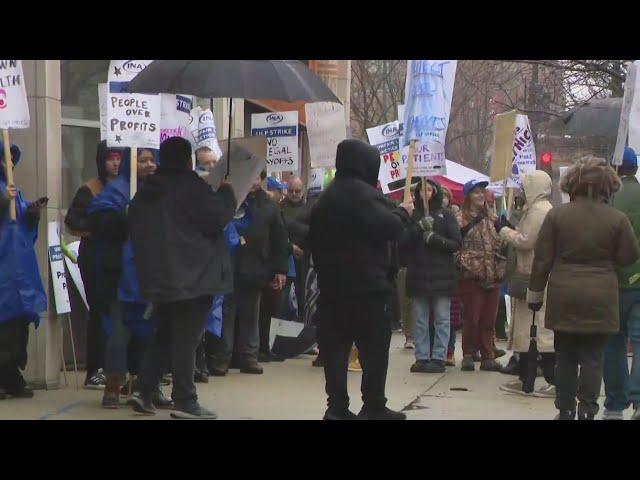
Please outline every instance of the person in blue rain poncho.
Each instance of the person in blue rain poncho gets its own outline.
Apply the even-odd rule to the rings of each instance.
[[[103,321],[104,332],[107,337],[105,360],[106,383],[102,402],[103,408],[120,408],[120,390],[125,381],[128,368],[135,360],[139,362],[144,352],[144,344],[148,341],[153,325],[152,319],[146,314],[148,305],[139,295],[133,254],[128,236],[127,217],[127,209],[130,199],[130,154],[128,150],[121,163],[118,178],[110,182],[92,201],[88,209],[90,231],[96,243],[95,260],[101,287],[96,304]],[[138,149],[137,175],[139,187],[156,170],[158,162],[157,151],[149,149]],[[128,349],[132,335],[138,342],[136,358],[128,358]],[[167,408],[171,403],[158,391],[154,396],[159,407]]]
[[[0,169],[0,400],[10,396],[25,398],[33,397],[33,393],[26,383],[20,372],[26,367],[29,323],[33,322],[37,329],[39,322],[39,314],[47,309],[47,301],[39,271],[34,247],[38,234],[38,226],[41,210],[47,206],[47,198],[42,198],[35,202],[25,201],[21,192],[13,185],[8,185],[5,174],[4,144],[0,141],[0,158],[2,165]],[[12,165],[17,165],[21,155],[20,149],[15,145],[10,145]],[[10,200],[15,198],[16,220],[10,218]]]

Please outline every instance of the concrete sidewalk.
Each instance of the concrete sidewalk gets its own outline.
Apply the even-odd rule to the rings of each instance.
[[[461,372],[459,366],[448,368],[445,374],[410,374],[409,369],[414,360],[413,351],[402,349],[404,337],[397,333],[393,335],[387,385],[390,408],[405,411],[410,419],[552,419],[556,413],[552,399],[536,398],[504,393],[497,389],[500,384],[516,378],[492,372]],[[200,401],[203,405],[216,411],[221,419],[257,419],[272,420],[301,419],[308,420],[321,419],[326,408],[323,369],[311,367],[312,356],[302,356],[285,362],[264,364],[264,375],[248,375],[232,369],[226,377],[210,377],[208,384],[197,384]],[[11,399],[0,401],[0,419],[105,420],[170,419],[169,411],[160,411],[153,417],[135,415],[128,406],[118,410],[101,409],[100,403],[102,392],[82,389],[83,372],[79,374],[80,389],[76,389],[75,376],[68,373],[70,385],[59,390],[37,390],[33,399]],[[361,373],[349,372],[349,392],[352,398],[351,410],[357,413],[362,405],[359,392]],[[544,379],[538,378],[536,386],[544,385]],[[164,387],[165,394],[169,394],[169,387]],[[457,355],[461,356],[459,341]],[[628,410],[625,416],[630,416],[632,411]]]

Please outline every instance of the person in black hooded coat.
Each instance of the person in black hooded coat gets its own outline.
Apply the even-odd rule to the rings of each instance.
[[[105,339],[98,307],[95,298],[98,283],[95,265],[96,246],[90,232],[88,207],[95,196],[99,194],[107,183],[118,176],[118,171],[123,154],[123,150],[118,148],[108,148],[105,139],[98,144],[96,159],[98,176],[87,181],[77,191],[66,214],[65,224],[71,234],[80,237],[78,264],[85,289],[89,311],[89,319],[87,331],[87,352],[85,388],[96,389],[104,389],[105,381],[104,374],[99,372],[104,366]]]
[[[457,222],[453,214],[442,206],[443,192],[440,184],[427,179],[426,186],[429,210],[425,212],[422,190],[422,182],[417,185],[415,196],[415,209],[411,226],[406,229],[400,244],[401,262],[407,267],[406,280],[406,291],[411,300],[412,315],[415,323],[415,363],[411,368],[411,372],[444,373],[450,330],[450,298],[456,290],[458,277],[453,255],[461,246],[461,233]],[[433,350],[431,348],[429,322],[431,308],[434,314]]]
[[[311,213],[309,238],[312,258],[318,276],[319,296],[319,316],[317,332],[320,351],[325,359],[326,390],[328,395],[328,408],[324,419],[334,420],[351,419],[356,417],[349,409],[349,397],[347,391],[347,367],[350,350],[355,340],[363,370],[362,391],[364,406],[358,417],[365,419],[406,419],[404,414],[386,408],[385,388],[391,332],[391,323],[387,311],[393,289],[390,243],[399,239],[413,209],[412,203],[395,208],[376,188],[380,164],[380,157],[377,149],[357,140],[348,139],[338,145],[336,156],[336,177],[314,206]]]

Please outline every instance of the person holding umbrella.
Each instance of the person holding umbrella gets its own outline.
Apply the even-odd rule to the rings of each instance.
[[[526,298],[530,311],[539,312],[543,306],[547,284],[545,320],[545,327],[554,331],[554,346],[557,357],[555,380],[556,386],[555,406],[560,411],[556,419],[575,420],[577,396],[577,420],[593,420],[599,409],[598,398],[600,393],[603,373],[603,354],[608,335],[619,332],[619,305],[618,282],[615,266],[630,266],[640,258],[640,247],[630,222],[625,214],[608,205],[612,195],[620,189],[620,181],[614,170],[601,159],[588,156],[580,160],[565,173],[560,184],[562,191],[569,194],[571,202],[550,209],[542,224],[536,244]]]
[[[519,354],[519,379],[500,386],[500,390],[520,394],[531,394],[544,397],[555,397],[554,379],[555,357],[553,346],[553,332],[543,327],[544,323],[544,312],[539,312],[536,320],[538,336],[534,336],[536,351],[528,355],[532,317],[526,302],[526,290],[533,260],[535,244],[544,219],[552,207],[550,202],[552,182],[548,174],[538,169],[524,175],[522,179],[523,195],[526,199],[523,216],[515,229],[503,215],[498,222],[498,229],[501,238],[514,248],[516,257],[515,271],[508,277],[509,293],[514,303],[515,313],[511,327],[512,349]],[[538,364],[538,351],[541,358],[540,363],[546,380],[549,384],[534,392],[533,390]],[[533,376],[526,374],[532,371]],[[530,369],[529,363],[533,364]]]

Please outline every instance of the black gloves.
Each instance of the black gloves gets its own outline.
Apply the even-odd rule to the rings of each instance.
[[[497,232],[499,233],[502,228],[507,227],[511,229],[515,230],[515,227],[507,220],[506,215],[502,215],[501,217],[497,219],[494,223],[494,226]]]

